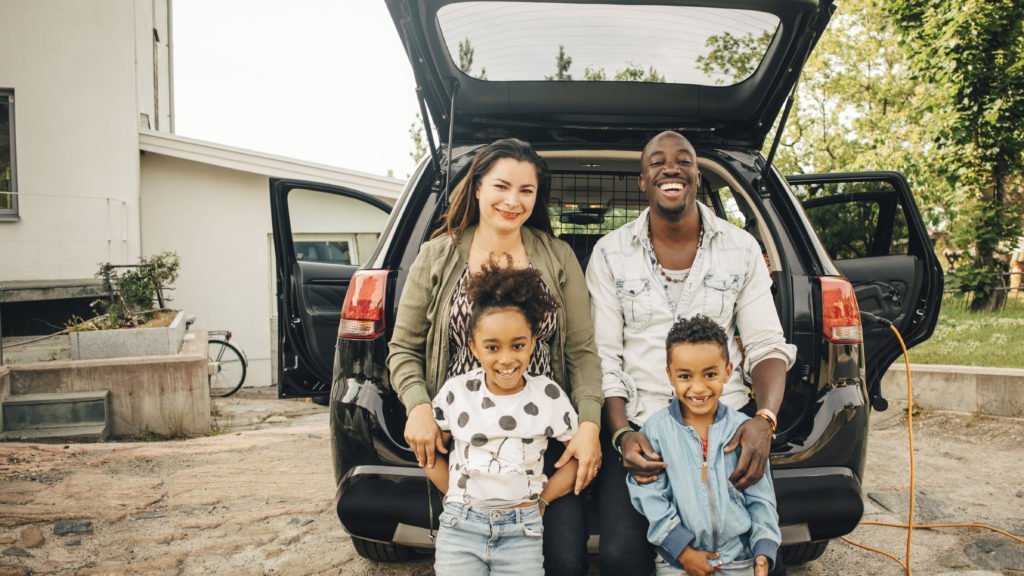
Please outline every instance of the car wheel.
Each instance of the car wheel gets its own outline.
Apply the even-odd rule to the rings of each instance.
[[[318,395],[311,397],[312,402],[318,405],[323,406],[329,406],[329,395]]]
[[[408,561],[417,559],[419,556],[415,549],[403,546],[381,543],[367,540],[355,537],[351,537],[354,548],[359,555],[372,561],[395,562]]]
[[[812,561],[819,558],[826,550],[829,540],[820,540],[795,545],[783,546],[780,551],[780,556],[785,565],[794,565]]]

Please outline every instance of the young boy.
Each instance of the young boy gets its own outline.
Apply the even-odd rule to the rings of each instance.
[[[657,575],[681,574],[681,569],[691,576],[734,574],[766,576],[774,561],[781,538],[772,483],[767,468],[763,478],[741,493],[727,480],[738,459],[739,452],[724,453],[723,449],[737,428],[747,417],[719,402],[723,387],[734,369],[728,358],[727,338],[721,327],[711,319],[699,315],[675,322],[666,339],[667,375],[678,397],[647,421],[641,430],[667,465],[666,470],[649,483],[641,483],[631,476],[627,477],[628,488],[634,507],[649,520],[648,539],[656,548],[660,557],[656,562]]]

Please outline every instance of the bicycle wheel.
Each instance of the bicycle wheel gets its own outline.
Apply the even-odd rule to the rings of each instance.
[[[244,382],[246,375],[247,363],[243,354],[236,346],[226,340],[214,339],[208,342],[209,357],[210,363],[215,366],[209,377],[210,395],[216,397],[224,397],[232,395],[240,389]]]

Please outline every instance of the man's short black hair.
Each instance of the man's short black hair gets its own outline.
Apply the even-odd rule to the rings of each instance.
[[[701,343],[717,343],[721,348],[721,352],[724,360],[729,363],[728,338],[720,325],[709,317],[702,315],[697,315],[690,318],[684,318],[677,321],[670,330],[666,339],[666,347],[667,363],[671,362],[671,349],[676,345],[684,343],[696,344]]]

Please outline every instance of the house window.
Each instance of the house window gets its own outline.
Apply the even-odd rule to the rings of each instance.
[[[15,158],[14,117],[14,90],[0,89],[0,220],[6,220],[17,219],[18,213],[16,170]]]

